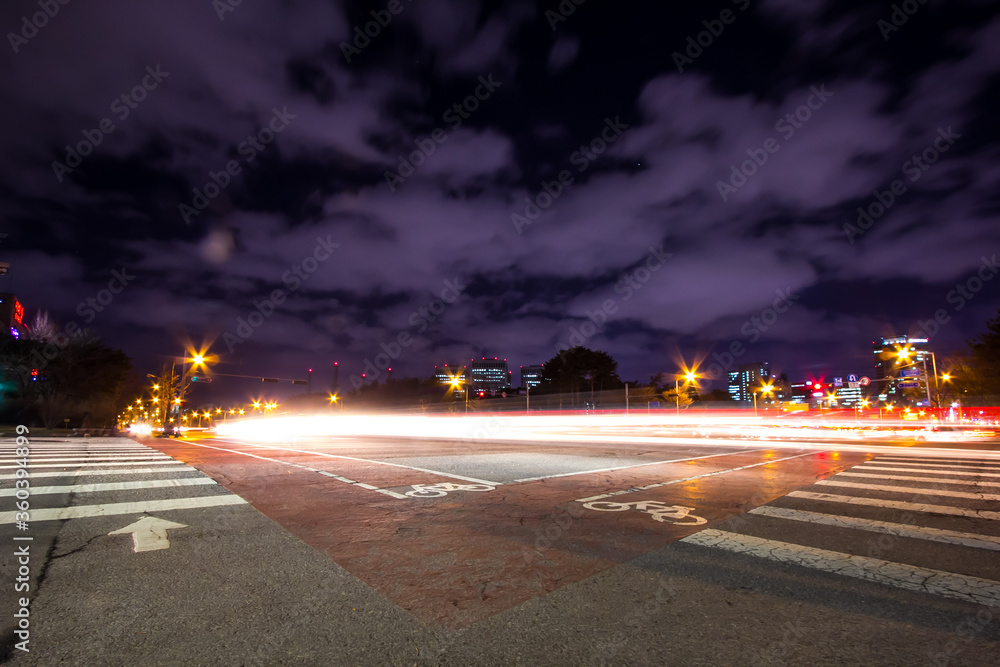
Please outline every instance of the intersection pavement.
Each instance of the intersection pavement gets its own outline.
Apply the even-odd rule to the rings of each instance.
[[[394,438],[303,439],[275,444],[193,435],[183,441],[102,439],[35,441],[31,453],[32,653],[9,653],[24,664],[93,661],[106,664],[832,664],[863,659],[872,664],[987,664],[1000,646],[1000,461],[992,452],[780,443],[729,443],[680,438],[655,445],[592,442],[525,444]],[[16,460],[12,442],[0,445],[0,523],[6,543],[19,536],[13,511]],[[16,563],[3,559],[4,574],[12,580]],[[12,611],[0,628],[10,638]]]

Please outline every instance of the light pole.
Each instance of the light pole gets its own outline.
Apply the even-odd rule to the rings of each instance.
[[[773,392],[773,383],[770,384],[762,385],[759,390],[755,390],[753,393],[754,407],[754,412],[756,418],[758,416],[757,407],[757,396],[758,392],[764,395],[768,395]]]
[[[456,389],[461,386],[464,388],[465,398],[465,411],[468,415],[468,397],[469,393],[468,389],[467,382],[458,377],[451,377],[450,383],[453,389]]]
[[[691,383],[695,382],[697,375],[694,371],[685,370],[684,374],[685,382],[685,388]],[[675,377],[675,388],[676,410],[676,414],[679,418],[679,377]]]

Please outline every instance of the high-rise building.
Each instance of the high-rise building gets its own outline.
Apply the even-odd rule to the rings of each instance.
[[[759,392],[763,384],[770,383],[771,379],[768,362],[758,362],[738,366],[736,370],[729,372],[729,380],[728,391],[733,401],[750,402],[754,401],[753,392]]]
[[[501,360],[495,357],[491,361],[483,357],[480,361],[472,360],[468,368],[470,388],[474,391],[482,391],[492,393],[505,390],[511,387],[511,376],[506,359]]]
[[[522,387],[526,387],[537,388],[542,382],[544,376],[543,365],[520,366],[520,382]]]

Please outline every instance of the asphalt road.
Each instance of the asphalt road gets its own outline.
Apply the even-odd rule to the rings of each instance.
[[[1,629],[13,664],[318,664],[686,664],[1000,664],[1000,461],[994,446],[906,447],[668,438],[632,443],[595,437],[577,442],[507,442],[390,438],[314,438],[267,444],[193,435],[183,440],[39,439],[31,444],[31,519],[26,531],[16,528],[13,488],[18,463],[11,440],[0,442],[0,537],[5,588]],[[11,553],[30,544],[30,653],[14,648],[17,564]]]

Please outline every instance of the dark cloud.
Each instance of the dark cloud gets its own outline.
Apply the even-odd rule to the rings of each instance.
[[[948,304],[947,292],[999,250],[997,178],[1000,21],[982,1],[925,5],[886,40],[876,23],[891,12],[862,3],[763,2],[742,12],[743,2],[720,2],[680,9],[584,4],[552,30],[542,4],[510,2],[403,2],[403,10],[348,59],[343,50],[385,5],[346,6],[331,2],[243,3],[219,19],[211,3],[71,3],[8,58],[0,84],[9,115],[0,138],[4,259],[14,266],[5,284],[27,304],[84,323],[76,308],[124,265],[137,279],[87,324],[147,366],[176,349],[182,336],[213,338],[226,363],[246,374],[288,376],[338,360],[347,375],[405,330],[416,338],[394,364],[400,374],[426,375],[433,365],[485,355],[509,358],[513,366],[544,361],[610,301],[607,322],[585,342],[620,359],[624,377],[639,379],[746,339],[744,325],[771,305],[779,291],[795,293],[795,304],[749,346],[749,357],[766,359],[793,374],[823,364],[841,371],[865,370],[872,336],[908,329]],[[958,347],[996,310],[998,282],[988,284],[938,335],[942,351]],[[287,296],[245,342],[229,351],[222,337],[279,288]],[[679,73],[674,60],[726,8],[736,17]],[[115,125],[77,165],[58,176],[53,166],[94,133],[106,117]],[[895,181],[906,187],[861,235],[846,231]],[[448,281],[466,286],[457,300],[418,333],[421,311],[445,290]],[[18,0],[0,8],[0,24],[14,32],[36,4]],[[924,170],[911,162],[933,148],[942,131],[955,138]],[[182,211],[214,184],[219,191],[186,225]],[[299,278],[323,241],[340,245]],[[656,253],[671,255],[646,279],[640,269]],[[528,225],[517,226],[531,202],[541,208]],[[131,97],[158,66],[160,80]],[[271,134],[276,113],[285,127]]]

